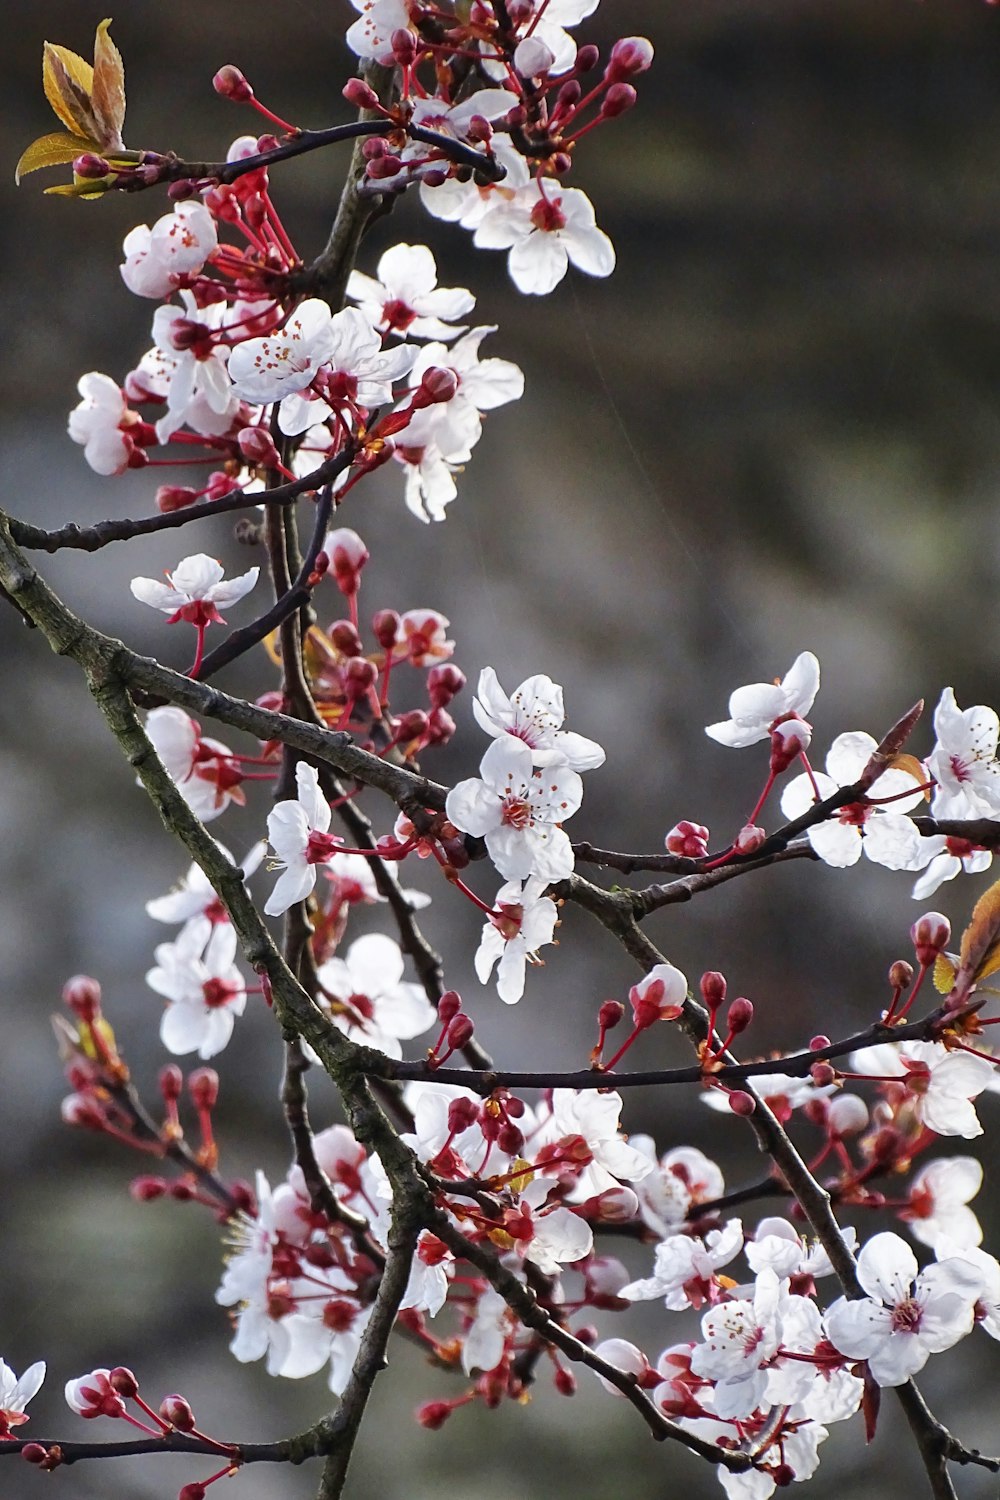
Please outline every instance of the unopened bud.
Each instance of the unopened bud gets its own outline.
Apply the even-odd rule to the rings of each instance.
[[[453,1407],[448,1401],[439,1400],[424,1403],[416,1410],[416,1418],[419,1424],[430,1430],[439,1430],[452,1413]]]
[[[202,1067],[193,1071],[189,1076],[187,1082],[189,1096],[196,1109],[203,1111],[211,1110],[217,1102],[220,1084],[219,1075],[212,1067]]]
[[[449,663],[435,665],[428,671],[426,680],[428,695],[433,709],[445,708],[451,700],[465,686],[466,678],[459,668]]]
[[[522,1131],[515,1125],[508,1121],[501,1127],[497,1137],[497,1143],[501,1151],[510,1156],[519,1156],[523,1150],[525,1139]]]
[[[805,721],[794,714],[775,723],[770,732],[770,772],[776,776],[782,774],[801,754],[808,750],[811,743],[812,727]]]
[[[606,75],[609,80],[621,79],[633,76],[647,70],[651,65],[654,54],[653,46],[646,38],[637,36],[618,39],[612,48]]]
[[[547,74],[553,65],[555,57],[551,49],[537,36],[532,35],[523,39],[516,48],[513,55],[513,66],[523,78],[536,78]]]
[[[464,1097],[460,1097],[451,1101],[448,1107],[447,1116],[449,1132],[453,1134],[458,1134],[474,1125],[479,1118],[479,1107],[475,1100]]]
[[[164,484],[156,488],[155,501],[158,510],[164,514],[185,508],[193,504],[199,497],[199,492],[192,487]]]
[[[869,1112],[863,1100],[855,1094],[840,1093],[828,1101],[828,1125],[831,1132],[839,1136],[859,1133],[867,1127],[869,1119]]]
[[[346,101],[359,109],[376,109],[379,104],[378,96],[371,87],[360,78],[352,78],[342,88],[342,95]]]
[[[753,1114],[756,1108],[756,1101],[749,1093],[739,1090],[732,1090],[728,1096],[729,1106],[733,1113],[742,1117],[748,1117]]]
[[[104,158],[94,153],[84,152],[73,160],[72,167],[75,176],[86,180],[103,178],[111,173],[110,163]]]
[[[399,67],[411,67],[415,62],[418,50],[417,39],[409,29],[400,27],[391,33],[390,44],[395,62]]]
[[[675,824],[665,837],[665,846],[669,853],[690,858],[702,858],[708,853],[709,830],[706,826],[685,819]]]
[[[911,936],[918,960],[922,967],[928,967],[932,965],[939,953],[943,951],[951,935],[950,923],[946,917],[936,912],[930,912],[918,919],[911,928]]]
[[[172,1103],[179,1099],[183,1086],[183,1076],[180,1067],[175,1064],[168,1064],[161,1069],[158,1078],[158,1085],[161,1095],[165,1102]]]
[[[821,1061],[812,1065],[810,1072],[810,1077],[813,1084],[818,1087],[827,1087],[836,1081],[836,1071],[829,1062]]]
[[[196,1424],[194,1414],[189,1402],[182,1396],[177,1394],[172,1394],[165,1397],[159,1406],[159,1414],[163,1420],[176,1430],[182,1432],[189,1432],[193,1430]]]
[[[564,1396],[573,1396],[577,1389],[576,1379],[570,1370],[562,1366],[557,1366],[554,1377],[554,1385],[557,1392]]]
[[[199,1481],[193,1481],[184,1485],[178,1493],[178,1500],[206,1500],[207,1490],[206,1485]]]
[[[633,108],[637,101],[637,94],[635,89],[631,84],[623,82],[615,82],[610,85],[603,100],[601,110],[601,117],[607,119],[614,118]]]
[[[891,988],[895,991],[905,990],[912,983],[914,976],[914,970],[911,964],[903,960],[897,960],[892,963],[888,971],[888,981]]]
[[[460,995],[455,990],[447,990],[441,996],[437,1005],[438,1018],[443,1025],[447,1025],[461,1010],[462,1001]]]
[[[112,1389],[125,1399],[134,1399],[139,1389],[139,1383],[134,1373],[126,1367],[121,1366],[113,1368],[109,1373],[108,1379]]]
[[[454,398],[460,381],[452,369],[435,366],[426,371],[412,397],[412,406],[416,409],[423,409],[430,405],[447,402]]]
[[[395,737],[398,744],[418,739],[423,739],[426,734],[428,726],[428,716],[423,710],[410,710],[400,715],[396,722]]]
[[[809,1051],[817,1051],[822,1050],[831,1045],[831,1040],[826,1034],[817,1034],[811,1038],[808,1044]]]
[[[385,650],[389,650],[395,645],[398,634],[400,619],[399,614],[393,610],[378,610],[372,618],[372,630],[379,645]]]
[[[711,1011],[717,1011],[725,1000],[727,989],[727,983],[724,975],[716,971],[708,971],[701,976],[699,987],[702,999],[706,1007]]]
[[[461,1012],[449,1025],[447,1033],[448,1045],[454,1049],[458,1049],[468,1044],[474,1034],[474,1024],[471,1017]]]
[[[348,688],[353,697],[360,697],[372,687],[377,677],[377,671],[374,665],[362,656],[355,656],[348,659],[345,665],[345,675]]]
[[[356,657],[362,654],[363,644],[356,628],[350,621],[336,621],[330,628],[328,633],[331,640],[339,652],[346,657]]]
[[[93,1021],[100,1015],[101,1001],[101,989],[99,983],[89,976],[77,975],[67,981],[62,992],[62,1000],[80,1020]]]
[[[734,849],[736,853],[743,855],[751,854],[757,851],[765,841],[766,833],[764,829],[756,825],[748,824],[741,829],[734,842]]]
[[[599,61],[600,53],[597,46],[591,43],[582,46],[578,49],[575,64],[575,70],[579,75],[592,71]]]
[[[369,160],[366,170],[366,175],[373,180],[384,180],[396,176],[402,169],[403,163],[400,157],[388,152]]]
[[[21,1449],[20,1458],[33,1465],[44,1466],[48,1458],[49,1450],[41,1444],[32,1442],[27,1444]]]
[[[736,1035],[746,1030],[753,1020],[754,1008],[752,1002],[744,997],[739,997],[732,1002],[728,1009],[727,1016],[727,1026],[732,1035]]]
[[[237,102],[246,102],[254,98],[254,91],[242,71],[234,65],[225,65],[215,73],[212,82],[213,89],[221,96]]]
[[[553,112],[558,115],[576,106],[582,95],[582,88],[579,82],[574,78],[563,84],[557,96]]]
[[[434,708],[429,717],[427,736],[427,744],[431,746],[441,746],[447,744],[455,734],[457,726],[453,718],[442,708]],[[464,867],[468,862],[467,857],[460,867]]]
[[[269,432],[258,426],[250,426],[242,429],[237,436],[237,444],[242,455],[248,462],[270,468],[277,468],[281,464],[275,443]]]
[[[130,1196],[137,1202],[153,1201],[161,1197],[166,1193],[168,1184],[163,1178],[150,1175],[142,1175],[134,1178],[129,1187]]]
[[[600,1029],[605,1032],[612,1030],[620,1023],[623,1017],[625,1008],[622,1002],[613,999],[603,1002],[599,1009],[598,1017]]]

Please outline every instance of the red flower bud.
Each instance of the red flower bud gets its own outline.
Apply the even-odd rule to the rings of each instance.
[[[178,1432],[191,1432],[196,1425],[194,1414],[190,1404],[182,1395],[172,1394],[165,1397],[159,1406],[159,1416]]]
[[[888,979],[890,986],[893,990],[901,991],[909,987],[914,977],[914,970],[912,965],[902,960],[897,960],[891,964],[888,973]]]
[[[606,75],[609,80],[631,77],[647,70],[652,63],[654,52],[652,44],[645,37],[629,37],[619,39],[612,48]]]
[[[334,645],[341,654],[349,658],[362,655],[363,644],[357,630],[350,621],[336,621],[330,628],[328,633]]]
[[[199,492],[192,487],[165,484],[158,487],[155,496],[155,502],[158,510],[162,513],[167,513],[182,509],[194,503],[199,497]]]
[[[930,912],[918,919],[911,928],[911,938],[914,944],[916,955],[922,967],[928,967],[932,965],[939,953],[943,951],[951,935],[951,928],[948,919],[940,913]]]
[[[175,1064],[168,1064],[161,1069],[158,1078],[158,1085],[161,1095],[165,1102],[172,1103],[179,1099],[183,1086],[183,1076],[180,1067]]]
[[[739,997],[732,1002],[727,1013],[727,1026],[732,1034],[736,1035],[746,1030],[753,1020],[754,1008],[751,1001],[744,997]]]
[[[445,708],[451,700],[466,684],[465,674],[458,668],[449,662],[431,667],[427,674],[427,689],[432,708]]]
[[[111,170],[110,164],[105,158],[90,152],[85,152],[73,160],[72,167],[75,176],[85,179],[100,179],[110,174]]]
[[[708,971],[702,975],[699,984],[700,992],[705,1006],[711,1011],[717,1011],[726,998],[727,984],[724,975],[716,971]]]
[[[225,65],[215,73],[212,82],[213,88],[221,96],[242,103],[253,99],[255,93],[242,71],[234,65]]]
[[[449,1047],[453,1049],[458,1049],[466,1045],[472,1038],[474,1031],[474,1024],[471,1017],[461,1012],[448,1026],[447,1039]]]
[[[197,1110],[211,1110],[217,1102],[220,1084],[219,1075],[212,1067],[202,1067],[195,1070],[189,1075],[187,1083],[189,1096]]]
[[[168,1184],[164,1179],[150,1175],[143,1175],[135,1178],[131,1183],[129,1189],[130,1196],[137,1202],[152,1201],[163,1196],[167,1190]]]
[[[739,1090],[734,1090],[729,1093],[728,1099],[730,1110],[739,1116],[748,1117],[754,1113],[756,1106],[756,1101],[749,1093]]]
[[[601,117],[607,119],[616,117],[626,112],[633,107],[637,101],[637,94],[635,88],[630,84],[623,82],[615,82],[610,85],[601,106]]]
[[[63,1001],[80,1020],[92,1021],[99,1017],[101,1008],[101,991],[99,983],[89,976],[77,975],[70,979],[63,988],[62,995]]]
[[[135,1374],[126,1367],[119,1366],[112,1369],[109,1373],[108,1379],[112,1389],[125,1399],[133,1399],[138,1394],[139,1384]]]
[[[599,1025],[602,1031],[609,1031],[619,1024],[624,1014],[624,1006],[621,1002],[614,1000],[607,1000],[600,1006],[598,1015]]]
[[[378,643],[383,649],[388,651],[395,645],[398,634],[400,619],[399,615],[395,610],[386,609],[377,611],[372,619],[372,629]]]
[[[442,1400],[425,1402],[417,1409],[416,1418],[419,1424],[430,1430],[439,1430],[452,1413],[453,1408],[451,1403]]]
[[[250,426],[242,429],[237,436],[237,444],[242,455],[248,462],[270,468],[277,468],[281,462],[273,439],[266,429],[258,426]]]
[[[359,109],[376,109],[379,104],[378,96],[371,87],[358,77],[349,80],[342,90],[342,96],[351,104]]]

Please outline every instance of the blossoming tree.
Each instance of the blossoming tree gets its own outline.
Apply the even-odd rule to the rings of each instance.
[[[471,1403],[517,1402],[543,1378],[567,1397],[591,1374],[682,1462],[708,1462],[729,1495],[755,1500],[814,1474],[831,1425],[852,1421],[859,1443],[876,1435],[883,1390],[900,1401],[933,1494],[953,1496],[952,1464],[1000,1468],[929,1407],[912,1377],[970,1336],[1000,1339],[1000,1263],[980,1245],[978,1160],[936,1152],[940,1138],[980,1136],[976,1099],[1000,1087],[989,1037],[992,974],[1000,967],[1000,887],[979,897],[955,952],[947,920],[923,911],[864,1030],[812,1038],[788,1056],[754,1056],[755,1006],[707,967],[692,985],[642,928],[650,914],[790,860],[846,868],[866,857],[909,878],[921,903],[945,881],[986,869],[1000,840],[999,719],[940,689],[929,750],[915,744],[921,705],[879,730],[839,732],[817,772],[810,758],[819,661],[803,650],[780,679],[739,687],[706,732],[721,756],[741,750],[760,786],[752,812],[717,841],[693,818],[677,820],[651,855],[598,849],[566,829],[606,751],[566,721],[562,689],[541,671],[507,686],[484,663],[468,712],[449,620],[432,607],[365,610],[361,496],[372,471],[395,465],[410,525],[442,523],[489,413],[519,399],[525,380],[511,359],[480,351],[497,328],[472,324],[474,292],[440,285],[430,249],[401,241],[370,263],[365,232],[405,194],[470,233],[476,248],[502,250],[518,294],[546,295],[569,273],[608,277],[615,253],[574,173],[585,169],[587,132],[630,111],[653,57],[648,41],[626,35],[604,56],[578,32],[598,0],[356,0],[347,39],[359,62],[337,124],[307,130],[265,108],[237,68],[222,65],[213,84],[259,125],[212,162],[125,146],[124,66],[102,20],[92,62],[46,43],[44,89],[63,129],[27,146],[19,173],[71,165],[65,196],[143,193],[159,215],[127,233],[120,270],[126,291],[154,303],[150,347],[124,377],[84,373],[68,433],[100,476],[174,462],[205,466],[196,484],[161,483],[147,515],[46,531],[17,516],[0,516],[0,579],[7,601],[80,668],[110,731],[189,864],[172,893],[147,896],[148,916],[178,931],[156,947],[146,983],[164,1003],[160,1033],[168,1061],[154,1107],[132,1079],[94,977],[69,979],[60,1034],[69,1090],[63,1116],[155,1161],[132,1195],[205,1205],[224,1222],[230,1249],[216,1299],[232,1315],[232,1355],[287,1380],[326,1370],[333,1401],[301,1432],[270,1444],[205,1431],[182,1394],[149,1405],[128,1367],[59,1372],[72,1413],[140,1429],[126,1441],[22,1433],[46,1366],[0,1367],[0,1458],[48,1470],[125,1453],[189,1453],[196,1469],[179,1500],[196,1500],[247,1465],[316,1462],[319,1500],[341,1496],[372,1388],[399,1338],[419,1344],[433,1369],[417,1420],[436,1430]],[[521,1002],[567,902],[583,908],[636,967],[623,999],[593,1000],[593,1031],[565,1038],[566,1070],[542,1073],[485,1052],[475,1032],[481,1005]],[[186,635],[192,664],[182,673],[139,654],[70,611],[29,558],[184,530],[165,582],[136,573],[131,594]],[[232,1180],[212,1124],[225,1060],[250,1005],[272,1012],[291,1162],[282,1182]],[[769,1164],[760,1183],[727,1192],[723,1167],[690,1141],[656,1140],[629,1127],[635,1091],[684,1087],[753,1138]],[[328,244],[311,258],[294,245],[278,210],[281,163],[353,146]],[[482,916],[482,938],[456,989],[418,924],[427,897],[406,883],[422,858],[438,903],[472,902]],[[664,1349],[621,1337],[614,1319],[650,1300],[701,1320]],[[258,841],[238,861],[209,829],[235,803],[257,807]],[[691,1059],[667,1070],[636,1067],[646,1033],[665,1022]],[[459,733],[473,773],[449,787],[431,779],[435,752]],[[313,1123],[305,1083],[312,1068],[336,1084],[343,1118]],[[233,554],[223,561],[198,550],[202,520],[234,516]],[[254,702],[225,690],[224,671],[243,657],[261,672]],[[647,1275],[634,1279],[611,1248],[625,1236],[645,1250]],[[354,908],[382,904],[385,930],[357,935]],[[261,560],[240,572],[238,541]]]

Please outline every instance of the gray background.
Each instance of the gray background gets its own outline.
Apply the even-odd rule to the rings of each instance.
[[[723,751],[702,736],[736,684],[783,672],[801,648],[819,652],[825,680],[814,714],[817,762],[841,729],[883,730],[917,698],[953,684],[960,702],[1000,702],[993,608],[1000,574],[998,474],[1000,14],[975,0],[790,2],[606,0],[592,33],[646,32],[659,52],[635,113],[583,142],[576,174],[620,252],[611,281],[572,276],[548,300],[518,297],[497,255],[474,255],[465,233],[428,220],[408,201],[373,235],[364,268],[395,238],[429,242],[445,282],[475,289],[480,319],[501,324],[487,351],[518,360],[528,379],[524,402],[492,415],[445,526],[423,528],[403,511],[398,478],[384,472],[343,516],[371,545],[363,607],[433,605],[449,615],[469,677],[489,661],[508,687],[538,669],[565,683],[571,725],[609,747],[571,832],[618,847],[653,849],[680,816],[708,822],[721,843],[753,804],[766,755]],[[95,973],[137,1078],[150,1089],[159,1063],[158,1003],[142,983],[159,930],[142,908],[184,869],[112,748],[71,667],[4,615],[0,817],[7,868],[0,908],[3,985],[0,1350],[17,1369],[46,1354],[52,1381],[32,1407],[33,1432],[72,1435],[60,1383],[94,1364],[132,1364],[148,1397],[183,1390],[208,1430],[231,1439],[276,1437],[311,1421],[324,1407],[323,1379],[283,1384],[227,1355],[216,1226],[196,1209],[133,1205],[124,1189],[141,1162],[60,1125],[61,1080],[47,1020],[69,973]],[[123,233],[164,210],[159,197],[80,205],[42,196],[40,176],[13,192],[13,164],[27,141],[53,127],[37,80],[43,36],[88,53],[99,12],[62,0],[6,6],[0,223],[4,239],[3,479],[6,506],[42,525],[147,511],[155,477],[99,481],[63,432],[79,373],[97,368],[120,378],[147,345],[150,308],[125,293],[116,270]],[[713,966],[756,1002],[759,1051],[850,1028],[882,1003],[887,964],[908,951],[909,881],[867,864],[852,874],[800,865],[775,870],[654,918],[649,932],[691,976]],[[354,1463],[353,1495],[464,1500],[496,1487],[515,1500],[720,1491],[696,1460],[650,1443],[633,1416],[584,1376],[572,1402],[540,1387],[529,1411],[462,1412],[438,1435],[410,1422],[414,1403],[455,1388],[399,1348]],[[127,61],[129,145],[218,155],[254,118],[215,98],[208,81],[221,62],[240,63],[266,103],[305,125],[341,120],[347,4],[120,0],[112,31]],[[598,1001],[624,993],[635,974],[577,911],[566,912],[562,942],[512,1013],[471,975],[476,916],[438,890],[425,924],[499,1060],[557,1066],[586,1057]],[[187,648],[130,599],[126,583],[200,547],[249,567],[225,528],[51,561],[46,574],[99,625],[183,668]],[[254,1004],[222,1060],[224,1168],[282,1175],[288,1156],[275,1094],[279,1055],[267,1016]],[[890,1399],[876,1447],[865,1451],[858,1425],[835,1430],[812,1493],[901,1493],[917,1471]],[[980,1334],[924,1373],[927,1394],[969,1442],[997,1446],[993,1387],[1000,1352]],[[654,1128],[664,1145],[698,1136],[736,1186],[757,1172],[742,1129],[685,1094],[635,1101],[630,1127]],[[274,174],[275,197],[305,256],[322,244],[342,166],[333,153]],[[68,1470],[50,1482],[62,1497],[167,1497],[203,1467],[173,1459]],[[244,1500],[291,1500],[312,1493],[314,1473],[250,1471],[237,1481]],[[455,705],[466,734],[427,769],[444,780],[474,773],[481,743],[465,698]],[[693,1326],[646,1305],[630,1328],[652,1353]],[[682,1043],[664,1028],[635,1050],[636,1065],[685,1061]],[[215,828],[239,851],[260,831],[265,802]],[[935,900],[960,925],[985,880],[946,887]],[[7,1459],[0,1494],[33,1497],[42,1482]],[[233,690],[260,691],[264,666],[229,674]],[[322,1079],[312,1085],[318,1121],[335,1117]],[[992,1494],[994,1480],[962,1474],[963,1494]]]

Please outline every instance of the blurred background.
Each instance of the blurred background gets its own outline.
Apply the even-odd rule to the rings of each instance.
[[[1000,200],[995,167],[1000,126],[1000,13],[977,0],[828,0],[822,7],[782,0],[611,0],[576,35],[607,45],[620,33],[647,33],[658,50],[635,112],[584,140],[572,181],[587,190],[619,253],[618,273],[599,283],[574,273],[546,300],[518,296],[498,254],[475,254],[468,236],[404,200],[364,246],[363,269],[398,238],[432,245],[443,284],[472,287],[479,321],[500,324],[485,352],[518,361],[527,375],[524,401],[492,414],[445,525],[423,527],[404,510],[398,474],[384,470],[341,513],[371,547],[361,610],[431,606],[447,614],[471,688],[453,706],[463,733],[425,769],[442,781],[474,774],[483,745],[469,706],[478,669],[491,663],[508,689],[536,670],[565,684],[570,726],[608,747],[570,833],[606,846],[654,852],[679,817],[708,823],[719,847],[750,811],[767,768],[765,747],[735,754],[704,738],[735,685],[782,674],[803,648],[819,654],[825,678],[813,717],[815,763],[842,729],[882,733],[921,695],[929,708],[911,748],[931,749],[930,710],[947,683],[962,703],[1000,703],[994,607],[1000,582]],[[4,613],[0,825],[7,869],[0,902],[3,985],[0,1351],[18,1371],[44,1355],[52,1377],[31,1409],[33,1434],[78,1435],[60,1396],[63,1380],[98,1365],[134,1366],[148,1398],[182,1390],[213,1435],[271,1439],[310,1423],[327,1404],[322,1376],[293,1385],[231,1360],[225,1313],[212,1302],[221,1269],[219,1228],[197,1208],[133,1204],[126,1189],[141,1160],[60,1125],[62,1081],[48,1018],[70,973],[97,975],[120,1043],[154,1106],[160,1005],[142,979],[164,930],[143,909],[186,869],[110,744],[75,670]],[[126,293],[117,271],[123,234],[166,210],[160,195],[83,204],[41,195],[42,175],[13,190],[13,164],[28,141],[53,128],[39,82],[44,37],[89,55],[99,12],[69,0],[8,0],[2,55],[3,504],[43,526],[149,512],[154,475],[99,481],[64,433],[79,374],[98,369],[120,379],[148,345],[151,308]],[[586,1376],[572,1401],[540,1384],[530,1410],[462,1411],[437,1435],[412,1423],[413,1405],[455,1388],[399,1346],[354,1461],[350,1494],[384,1500],[472,1499],[495,1487],[511,1500],[655,1500],[679,1482],[693,1498],[721,1493],[697,1460],[649,1442],[634,1415]],[[865,862],[851,873],[797,863],[737,882],[649,921],[650,936],[692,977],[716,967],[756,1003],[755,1051],[850,1031],[884,1003],[886,966],[909,951],[910,880]],[[118,1],[112,32],[126,60],[129,144],[212,158],[256,119],[211,93],[212,72],[233,61],[277,113],[315,127],[345,118],[347,0]],[[514,1012],[472,974],[478,918],[418,869],[411,879],[434,893],[423,924],[500,1064],[578,1065],[594,1040],[596,1005],[636,979],[623,955],[574,909]],[[188,647],[129,596],[128,580],[208,549],[239,572],[252,564],[224,523],[215,530],[39,560],[52,583],[97,625],[183,669]],[[280,1050],[267,1014],[252,1006],[221,1062],[223,1171],[282,1177],[289,1156],[276,1097]],[[834,1429],[811,1493],[873,1495],[922,1482],[891,1399],[871,1451],[856,1424]],[[926,1369],[920,1384],[966,1442],[997,1450],[994,1391],[1000,1350],[980,1333]],[[732,1188],[759,1175],[743,1126],[706,1110],[693,1091],[629,1099],[628,1128],[654,1130],[662,1149],[692,1139],[718,1159]],[[285,222],[307,260],[323,245],[345,162],[333,152],[289,164],[271,180]],[[51,1482],[65,1500],[168,1498],[202,1466],[167,1458],[69,1469]],[[626,1324],[607,1317],[603,1334],[627,1331],[653,1355],[695,1327],[647,1303]],[[250,1470],[237,1481],[242,1500],[298,1500],[314,1493],[317,1472]],[[241,853],[263,830],[264,794],[212,830]],[[635,1049],[636,1066],[686,1062],[682,1040],[664,1027]],[[934,901],[960,928],[987,878],[945,886]],[[222,685],[253,694],[274,681],[263,658],[229,673]],[[8,1459],[0,1494],[30,1500],[41,1481]],[[996,1170],[989,1164],[978,1208],[997,1251]],[[337,1118],[330,1089],[311,1082],[315,1123]],[[959,1476],[963,1495],[991,1494],[996,1482],[981,1472]],[[981,1109],[988,1133],[1000,1127],[996,1100]],[[644,1275],[650,1251],[638,1248],[628,1262]]]

